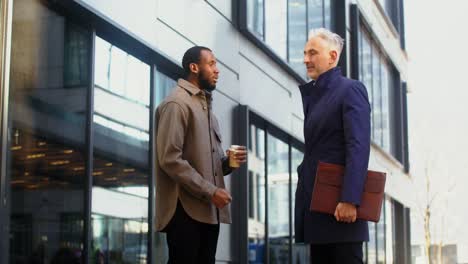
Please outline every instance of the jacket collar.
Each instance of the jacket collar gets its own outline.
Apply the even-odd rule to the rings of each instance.
[[[184,79],[180,78],[179,80],[178,78],[178,86],[179,86],[187,91],[191,95],[196,95],[203,94],[203,90],[194,85],[188,81]]]
[[[208,107],[211,109],[213,99],[212,97],[212,93],[209,92],[201,89],[184,79],[180,78],[179,80],[178,78],[178,86],[179,86],[188,92],[191,96],[195,95],[198,96],[207,103]]]
[[[339,67],[335,67],[331,69],[320,75],[318,79],[315,81],[313,80],[310,82],[299,86],[300,91],[303,96],[309,96],[312,88],[313,89],[324,90],[329,88],[329,85],[332,80],[338,76],[341,76],[341,68]]]

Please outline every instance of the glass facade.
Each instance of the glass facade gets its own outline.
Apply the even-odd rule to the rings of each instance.
[[[11,186],[10,237],[9,263],[51,263],[66,258],[66,263],[81,263],[86,244],[90,243],[89,263],[147,263],[149,231],[149,186],[151,174],[150,145],[151,94],[154,94],[154,107],[170,92],[176,81],[159,72],[152,73],[152,66],[140,60],[101,37],[93,37],[93,31],[69,20],[40,1],[16,0],[14,4],[12,39],[8,128],[11,134],[8,140],[8,162],[7,171]],[[91,237],[89,243],[85,237],[86,206],[88,181],[92,181],[91,198]],[[154,244],[158,263],[164,263],[167,256],[164,236],[158,234]],[[92,149],[92,158],[89,154],[88,149]],[[92,110],[92,119],[87,117]],[[88,175],[88,168],[93,168]]]
[[[89,55],[91,51],[90,32],[50,10],[38,1],[14,0],[13,17],[8,128],[11,133],[8,139],[8,154],[9,160],[7,171],[11,186],[10,241],[10,263],[49,263],[63,255],[68,256],[69,263],[77,263],[81,257],[84,244],[84,221],[86,149],[86,114],[90,66]]]

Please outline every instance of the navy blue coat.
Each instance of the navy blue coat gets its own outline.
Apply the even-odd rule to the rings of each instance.
[[[368,241],[369,236],[367,222],[360,220],[350,224],[336,221],[333,215],[311,212],[309,209],[318,161],[345,165],[345,171],[341,201],[352,203],[359,206],[363,189],[368,166],[370,151],[370,106],[366,89],[362,83],[342,76],[340,68],[336,67],[320,75],[318,79],[299,87],[301,92],[305,117],[304,122],[305,151],[303,161],[298,168],[298,184],[296,192],[295,211],[295,234],[296,242],[302,242],[318,244],[349,242]]]

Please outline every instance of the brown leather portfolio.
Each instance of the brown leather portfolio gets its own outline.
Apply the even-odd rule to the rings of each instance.
[[[313,192],[311,201],[310,210],[324,213],[333,214],[340,199],[341,193],[341,186],[343,181],[344,171],[344,166],[321,162],[318,163]],[[371,171],[369,170],[367,175],[360,205],[357,209],[357,218],[369,221],[378,222],[380,218],[381,211],[384,194],[386,175],[384,172]]]

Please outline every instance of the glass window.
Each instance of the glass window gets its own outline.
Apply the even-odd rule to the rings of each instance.
[[[332,20],[331,18],[332,10],[331,0],[278,0],[274,1],[256,0],[244,0],[246,3],[246,24],[247,30],[260,40],[276,54],[280,58],[289,64],[291,68],[306,79],[306,71],[303,62],[303,49],[308,37],[308,33],[311,29],[325,27],[331,29]]]
[[[397,31],[399,31],[399,25],[398,12],[400,7],[398,5],[399,1],[393,0],[378,0],[383,9],[385,13],[390,19],[390,20]]]
[[[248,6],[247,11],[247,19],[248,29],[252,32],[259,38],[263,40],[264,38],[264,0],[248,0],[247,2]]]
[[[368,254],[367,250],[368,246],[368,242],[364,242],[363,245],[363,263],[367,263],[366,264],[368,263]]]
[[[265,1],[265,41],[268,46],[281,58],[285,60],[287,59],[286,53],[287,51],[286,46],[287,48],[287,0],[278,0],[274,1]]]
[[[146,263],[148,234],[148,213],[149,141],[149,122],[150,66],[142,62],[119,48],[96,36],[96,54],[95,58],[96,72],[96,83],[94,87],[94,123],[93,127],[94,143],[92,205],[92,247],[95,258],[103,256],[107,263]]]
[[[174,87],[176,87],[177,83],[176,81],[160,72],[156,72],[156,95],[155,99],[156,101],[155,105],[159,105],[165,97],[167,97],[170,93]]]
[[[324,27],[330,29],[332,29],[332,8],[331,1],[329,0],[323,0],[324,6]]]
[[[257,126],[265,123],[252,113],[254,122],[250,124],[249,135],[248,191],[249,203],[248,213],[249,263],[266,263],[265,255],[268,251],[268,263],[291,263],[291,258],[294,263],[310,263],[309,245],[301,243],[294,243],[293,225],[295,194],[298,180],[297,167],[302,161],[303,157],[299,142],[294,145],[288,143],[286,138],[281,139],[276,136],[276,131],[267,125],[266,130]],[[264,237],[266,233],[266,225],[268,225],[268,237]],[[265,245],[266,239],[268,239],[268,249]],[[268,190],[266,197],[264,191]],[[267,174],[264,173],[268,167]]]
[[[394,219],[393,205],[392,201],[390,198],[386,197],[385,202],[385,231],[386,235],[385,238],[386,244],[385,242],[386,254],[386,263],[390,263],[388,264],[394,263],[394,227],[393,229],[394,222],[393,217]]]
[[[68,256],[67,263],[78,263],[82,255],[84,243],[83,230],[84,224],[86,139],[85,135],[90,63],[90,40],[91,32],[75,24],[49,9],[39,0],[14,1],[12,32],[9,110],[9,120],[8,129],[11,134],[8,140],[9,149],[7,153],[9,162],[7,169],[8,176],[11,180],[10,250],[9,263],[51,263],[61,255]]]
[[[364,28],[361,28],[359,35],[359,77],[368,90],[369,99],[371,106],[371,131],[372,141],[388,153],[392,151],[391,128],[391,90],[396,88],[392,71],[390,65]]]
[[[382,99],[382,109],[381,114],[382,118],[381,123],[382,121],[382,145],[383,149],[390,153],[391,149],[390,148],[390,97],[389,95],[390,91],[390,87],[393,87],[393,82],[390,71],[388,65],[385,61],[382,61],[381,69],[382,85],[382,93],[381,91]]]
[[[376,224],[372,222],[369,222],[368,227],[369,225],[369,240],[367,244],[367,264],[375,264],[377,259],[377,253],[376,234]]]
[[[323,9],[324,5],[323,0],[308,0],[308,26],[310,31],[312,29],[324,27],[323,13]]]
[[[366,86],[371,107],[372,110],[371,115],[371,135],[374,139],[373,133],[374,135],[374,121],[375,117],[374,110],[373,93],[372,86],[373,88],[372,73],[372,54],[371,43],[369,38],[365,32],[361,31],[360,33],[361,39],[360,43],[361,43],[360,61],[361,63],[360,67],[361,69],[360,76],[362,83]]]
[[[386,235],[385,230],[385,203],[384,203],[381,210],[381,216],[380,221],[376,224],[377,232],[377,263],[380,264],[384,264],[385,262],[385,249],[386,247],[385,242],[386,244],[385,235]]]
[[[248,161],[249,165],[249,203],[250,211],[248,223],[249,253],[249,263],[265,263],[265,204],[266,200],[265,193],[265,147],[264,143],[266,134],[264,130],[253,125],[250,125],[251,135],[249,142],[249,146],[255,146],[249,149]]]
[[[289,20],[288,25],[288,60],[291,66],[296,72],[301,73],[302,76],[306,77],[306,70],[303,63],[303,54],[304,46],[307,40],[307,17],[306,0],[290,0],[288,3],[289,6],[288,11],[289,12],[288,17]]]
[[[299,243],[295,243],[294,234],[294,221],[295,195],[297,187],[298,179],[297,167],[301,164],[304,155],[303,152],[292,146],[291,151],[291,170],[292,168],[291,175],[291,194],[290,201],[291,205],[292,225],[293,227],[291,231],[292,233],[292,263],[298,264],[299,263],[303,263],[305,264],[310,262],[309,248],[310,248],[308,244]]]
[[[373,136],[373,141],[382,147],[382,94],[381,96],[382,91],[382,87],[380,75],[380,67],[381,63],[379,54],[378,50],[375,45],[372,45],[372,80],[373,78],[372,87],[373,95],[372,93],[373,101],[373,117],[374,125],[373,127],[374,131]]]
[[[290,227],[289,228],[290,218],[289,212],[290,204],[289,193],[290,189],[289,170],[289,148],[288,144],[280,140],[268,133],[268,181],[268,224],[270,249],[269,250],[270,263],[288,263],[289,259]]]
[[[291,169],[292,167],[291,178],[291,205],[292,203],[291,209],[293,223],[294,223],[294,219],[295,195],[297,187],[298,179],[298,173],[297,169],[298,167],[301,163],[304,155],[302,151],[299,150],[294,147],[292,147],[292,154],[291,152],[292,161],[291,159],[292,164]],[[294,227],[292,231],[293,233],[293,239],[294,237]]]

